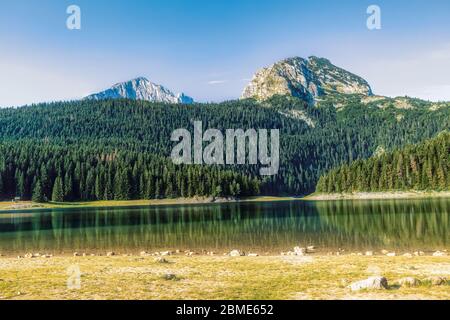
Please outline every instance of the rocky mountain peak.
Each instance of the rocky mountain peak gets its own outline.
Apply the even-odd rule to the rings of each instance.
[[[128,99],[149,101],[153,102],[174,103],[190,104],[194,102],[193,98],[187,96],[183,93],[176,95],[168,89],[162,86],[151,82],[146,77],[139,77],[129,81],[116,84],[110,88],[101,92],[86,97],[85,99],[95,100],[114,99],[124,98]]]
[[[332,64],[328,59],[312,56],[307,59],[296,57],[288,58],[276,63],[271,66],[258,71],[251,81],[244,90],[241,98],[254,98],[258,100],[265,100],[275,95],[287,95],[297,97],[310,103],[314,103],[319,97],[329,94],[360,94],[369,96],[373,94],[369,84],[362,78]]]

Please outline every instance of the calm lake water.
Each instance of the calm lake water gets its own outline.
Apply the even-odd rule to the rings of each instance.
[[[435,199],[431,200],[387,200],[308,202],[303,201],[252,203],[237,203],[202,205],[150,207],[88,209],[66,209],[0,214],[0,253],[5,254],[32,252],[50,253],[95,252],[105,252],[111,250],[121,253],[164,250],[212,250],[221,253],[234,249],[249,250],[264,254],[290,250],[296,245],[314,245],[325,251],[342,248],[347,251],[370,249],[420,250],[424,251],[450,249],[450,199]]]

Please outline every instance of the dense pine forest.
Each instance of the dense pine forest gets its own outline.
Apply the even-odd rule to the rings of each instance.
[[[321,177],[317,186],[317,192],[328,193],[376,192],[384,191],[425,190],[450,191],[450,132],[444,132],[436,137],[420,144],[409,146],[402,149],[372,157],[366,160],[359,160],[347,165],[342,166]]]
[[[35,202],[53,201],[58,202],[78,200],[110,200],[151,199],[181,197],[208,196],[220,197],[225,196],[247,196],[259,193],[260,181],[236,172],[228,171],[218,167],[188,166],[176,166],[166,159],[146,153],[127,152],[100,148],[96,149],[81,147],[75,148],[23,142],[18,143],[6,143],[0,146],[0,193],[5,197],[16,196],[27,199],[32,198]]]
[[[234,196],[253,195],[304,195],[314,191],[320,176],[332,169],[359,159],[369,159],[380,147],[388,151],[431,138],[440,132],[450,128],[450,107],[432,109],[425,104],[418,103],[412,109],[400,109],[393,106],[378,107],[376,103],[362,103],[360,95],[330,97],[315,106],[310,106],[295,98],[276,97],[264,103],[251,100],[233,101],[216,104],[175,105],[126,100],[80,101],[45,104],[0,110],[0,194],[4,200],[16,196],[41,200],[121,199],[210,195]],[[169,140],[173,129],[184,128],[192,131],[192,121],[203,121],[204,130],[210,128],[225,129],[280,129],[280,170],[278,175],[264,178],[258,175],[259,167],[248,165],[200,167],[174,166],[168,158],[175,143]]]

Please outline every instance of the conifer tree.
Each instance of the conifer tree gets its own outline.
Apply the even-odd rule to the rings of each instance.
[[[52,195],[52,202],[63,202],[64,200],[64,191],[63,186],[62,179],[58,176],[55,181],[53,188]]]
[[[46,201],[45,195],[44,195],[41,183],[39,179],[38,179],[35,184],[33,191],[32,197],[32,201],[38,203],[42,203]]]

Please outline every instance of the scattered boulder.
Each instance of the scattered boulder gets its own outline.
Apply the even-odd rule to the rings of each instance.
[[[366,251],[365,254],[367,256],[373,256],[374,255],[373,251]]]
[[[433,257],[442,257],[447,256],[447,253],[445,252],[439,251],[437,251],[433,253]]]
[[[306,248],[306,252],[309,253],[314,253],[316,251],[316,247],[314,246],[309,246]]]
[[[155,262],[164,264],[169,263],[168,260],[164,259],[166,258],[161,257],[157,257],[156,259],[155,257]]]
[[[164,279],[169,281],[173,280],[177,280],[178,279],[176,275],[174,274],[165,274],[163,277]]]
[[[348,287],[353,291],[357,291],[367,289],[374,289],[378,290],[383,289],[387,289],[388,287],[388,282],[386,278],[385,277],[375,276],[376,277],[371,277],[365,280],[359,281],[352,284]]]
[[[77,252],[74,252],[73,255],[75,257],[77,257],[81,255]]]
[[[384,255],[386,255],[390,252],[388,251],[383,249],[382,251],[381,249],[381,253]]]
[[[413,287],[419,286],[421,283],[421,281],[415,278],[411,277],[406,277],[397,281],[398,284],[402,286]]]
[[[117,255],[113,252],[107,252],[107,256],[110,257]]]
[[[426,254],[422,251],[417,251],[413,253],[415,254],[413,255],[418,256],[423,256]]]
[[[160,252],[160,255],[163,256],[167,256],[171,255],[171,252],[170,251],[166,251],[164,252]]]
[[[294,253],[295,253],[294,255],[300,256],[304,256],[306,254],[307,250],[307,249],[299,247],[300,246],[298,246],[294,248]]]
[[[26,253],[24,257],[27,258],[34,258],[34,255],[31,253]]]
[[[256,253],[250,253],[249,252],[248,257],[257,257],[260,256]]]
[[[396,255],[396,253],[394,252],[390,252],[386,254],[386,256],[391,257],[395,257]]]
[[[242,252],[238,250],[232,250],[229,254],[229,256],[233,257],[244,256],[245,256],[245,253]]]
[[[433,277],[429,277],[425,279],[424,278],[424,282],[431,284],[433,286],[437,286],[446,285],[448,282],[446,278],[445,277],[435,276],[431,276]]]
[[[354,256],[361,256],[364,255],[360,252],[353,252],[349,255]]]
[[[403,254],[403,257],[411,258],[414,256],[410,253],[407,253]]]
[[[151,254],[145,251],[141,251],[140,254],[140,256],[148,256]]]

